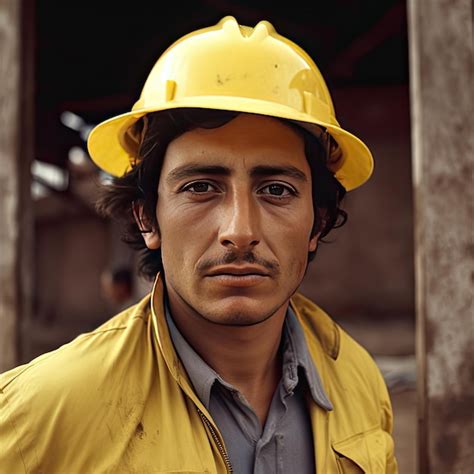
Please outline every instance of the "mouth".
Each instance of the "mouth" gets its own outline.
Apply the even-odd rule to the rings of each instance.
[[[227,275],[236,276],[247,276],[252,275],[269,276],[269,272],[265,269],[259,266],[244,265],[246,266],[223,266],[217,267],[207,273],[207,276]]]
[[[269,273],[265,268],[254,266],[223,266],[215,268],[206,274],[206,278],[210,278],[214,282],[229,287],[239,287],[239,288],[255,286],[262,283],[271,277]]]

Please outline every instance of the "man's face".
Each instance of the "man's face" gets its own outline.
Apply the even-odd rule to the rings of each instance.
[[[274,118],[242,114],[221,127],[212,129],[197,129],[187,132],[170,143],[165,156],[159,182],[156,213],[160,232],[148,235],[147,244],[152,248],[161,247],[165,279],[169,298],[209,321],[227,325],[251,325],[265,320],[286,304],[301,282],[306,269],[308,252],[316,249],[317,237],[311,237],[313,218],[311,171],[305,156],[303,139],[293,129]]]

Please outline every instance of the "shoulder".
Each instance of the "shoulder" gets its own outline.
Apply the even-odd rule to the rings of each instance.
[[[396,472],[396,462],[394,456],[394,446],[391,434],[393,426],[393,416],[389,393],[379,369],[369,352],[356,341],[313,302],[301,295],[296,295],[292,302],[299,313],[300,321],[304,329],[311,355],[321,375],[324,387],[334,408],[329,419],[333,449],[342,455],[343,462],[349,462],[346,458],[358,460],[359,465],[371,465],[375,463],[384,471]]]
[[[41,356],[27,364],[0,376],[0,464],[6,472],[89,472],[92,465],[98,472],[104,472],[117,463],[121,462],[135,435],[146,411],[150,397],[160,397],[162,375],[167,369],[157,356],[159,352],[154,336],[149,296],[138,304],[124,311],[91,333],[84,334],[55,351]],[[157,422],[159,415],[153,414],[153,423]],[[62,453],[56,457],[50,453]]]
[[[353,404],[357,400],[361,401],[367,409],[374,409],[377,413],[381,407],[386,411],[390,411],[390,403],[386,387],[380,371],[373,358],[365,348],[352,337],[316,304],[301,294],[297,294],[292,300],[292,304],[296,309],[306,337],[311,355],[322,375],[326,386],[334,393],[332,402],[337,404],[339,394],[350,397]]]
[[[308,298],[298,293],[292,299],[292,303],[296,311],[307,338],[313,347],[316,342],[322,352],[335,363],[341,364],[360,365],[364,368],[367,363],[370,367],[376,367],[374,362],[371,356],[363,346],[356,341],[320,307]]]
[[[74,455],[74,446],[82,442],[85,428],[95,435],[98,444],[106,446],[109,441],[104,425],[123,411],[131,418],[134,409],[143,405],[143,401],[146,397],[147,383],[144,370],[154,366],[151,362],[153,349],[148,341],[150,321],[149,301],[148,297],[136,305],[122,312],[95,330],[80,336],[56,350],[41,356],[0,376],[0,464],[11,467],[10,472],[17,472],[21,464],[27,473],[40,461],[48,460],[52,449],[61,448],[64,452],[64,459]],[[153,370],[148,370],[149,379],[153,377]]]
[[[88,414],[93,412],[95,404],[103,397],[103,391],[113,386],[114,380],[120,380],[132,366],[141,364],[147,356],[148,345],[143,343],[146,337],[149,317],[148,305],[149,297],[114,317],[92,332],[83,334],[54,351],[44,354],[29,362],[0,375],[0,423],[6,423],[10,426],[32,425],[50,422],[51,413],[72,413],[68,408],[72,407],[79,413]]]
[[[97,375],[97,371],[91,371],[92,367],[99,367],[103,369],[117,357],[122,346],[133,342],[140,334],[146,326],[149,315],[147,309],[147,297],[139,303],[123,311],[93,331],[80,335],[70,342],[53,351],[44,354],[23,365],[17,367],[0,375],[0,393],[4,394],[23,384],[27,384],[29,388],[34,388],[31,382],[34,378],[36,383],[34,387],[38,388],[44,385],[76,381],[76,376],[81,374],[85,375],[92,374]]]

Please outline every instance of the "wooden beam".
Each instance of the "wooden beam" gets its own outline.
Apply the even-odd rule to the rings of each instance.
[[[33,118],[33,52],[32,43],[34,39],[32,29],[34,23],[33,0],[26,0],[22,2],[15,0],[0,0],[0,85],[0,165],[0,372],[11,368],[20,361],[20,325],[21,317],[29,317],[31,302],[31,290],[32,272],[31,263],[32,241],[32,210],[30,192],[30,165],[33,148],[32,124]]]
[[[417,349],[419,373],[419,473],[471,473],[474,465],[474,425],[472,413],[474,402],[474,306],[473,302],[474,262],[473,224],[474,220],[474,68],[472,17],[472,3],[468,0],[409,0],[409,27],[414,191],[415,201],[415,248],[417,311]]]

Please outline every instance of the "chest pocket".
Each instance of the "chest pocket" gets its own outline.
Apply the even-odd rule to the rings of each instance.
[[[387,455],[393,448],[393,441],[390,435],[378,427],[369,431],[355,435],[347,439],[333,443],[332,447],[335,454],[339,474],[386,474],[386,469]]]

